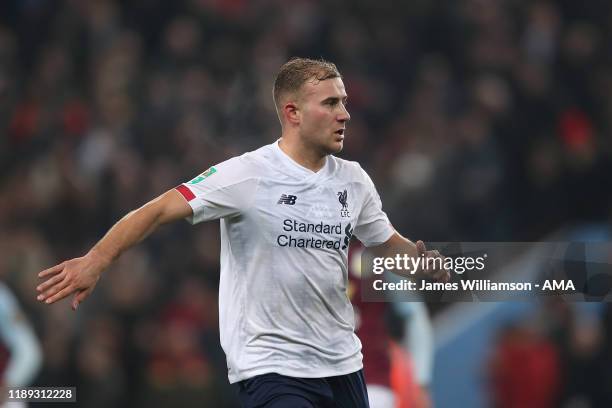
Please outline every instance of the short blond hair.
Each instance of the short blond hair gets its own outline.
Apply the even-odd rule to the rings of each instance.
[[[319,81],[334,78],[340,78],[342,77],[335,64],[324,60],[316,60],[305,58],[293,57],[280,68],[275,80],[273,90],[273,99],[280,118],[281,100],[282,96],[299,91],[304,83],[312,79]]]

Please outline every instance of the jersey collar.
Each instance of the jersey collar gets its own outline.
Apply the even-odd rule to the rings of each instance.
[[[327,174],[329,166],[330,158],[329,156],[326,157],[324,165],[319,171],[315,172],[301,165],[295,161],[289,156],[280,148],[279,144],[280,138],[273,145],[273,149],[276,155],[279,159],[284,167],[291,172],[291,174],[301,179],[317,179],[323,175]]]

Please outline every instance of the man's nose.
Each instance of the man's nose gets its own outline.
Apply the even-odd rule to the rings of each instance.
[[[341,122],[345,122],[350,121],[351,117],[348,111],[344,105],[342,105],[340,114],[339,115],[337,119],[337,120]]]

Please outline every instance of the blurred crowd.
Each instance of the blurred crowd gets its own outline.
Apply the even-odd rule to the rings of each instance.
[[[496,408],[527,407],[539,408],[554,407],[585,407],[602,408],[611,406],[612,400],[612,306],[608,303],[604,309],[600,319],[565,302],[552,300],[543,303],[540,311],[525,319],[509,322],[498,334],[491,351],[487,373],[490,406]]]
[[[38,384],[76,384],[82,406],[165,406],[172,399],[175,406],[234,406],[217,330],[218,226],[214,223],[189,227],[186,222],[165,227],[123,257],[103,278],[93,296],[73,315],[67,303],[45,308],[35,303],[36,273],[62,260],[84,254],[120,216],[218,162],[274,141],[281,134],[270,92],[276,71],[290,56],[321,57],[335,62],[345,78],[351,116],[342,157],[359,161],[374,179],[393,225],[407,237],[443,241],[534,241],[560,226],[583,221],[611,222],[612,210],[612,5],[609,1],[453,0],[378,1],[306,0],[132,0],[4,0],[0,12],[0,274],[16,291],[42,339],[45,362]]]

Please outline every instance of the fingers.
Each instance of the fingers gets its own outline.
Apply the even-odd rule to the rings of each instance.
[[[45,291],[45,292],[40,294],[37,298],[40,301],[46,301],[46,303],[50,303],[52,302],[48,299],[70,286],[70,282],[68,279],[64,279],[50,288]]]
[[[444,267],[444,262],[446,258],[437,251],[432,251],[435,252],[434,258],[435,257],[442,260],[440,265],[436,265],[434,261],[434,268],[432,268],[432,272],[431,277],[438,282],[447,283],[450,279],[450,274],[448,270]]]
[[[426,271],[429,271],[428,275],[432,278],[438,282],[447,283],[450,279],[450,274],[448,270],[444,267],[446,257],[445,257],[437,250],[426,251],[424,243],[421,241],[417,241],[417,251],[423,250],[426,257]],[[421,242],[422,246],[418,244]]]
[[[75,291],[74,287],[70,285],[67,285],[67,286],[52,296],[47,298],[44,303],[50,304],[55,303],[55,302],[63,299],[68,296]]]
[[[36,289],[36,290],[40,292],[44,292],[51,287],[65,278],[65,273],[61,272],[39,285]]]
[[[73,310],[76,311],[80,303],[82,302],[88,297],[92,290],[90,289],[85,289],[77,292],[73,298],[72,307]]]
[[[426,257],[428,266],[433,265],[437,264],[435,263],[441,263],[439,264],[443,265],[445,257],[440,254],[438,250],[433,250],[431,251],[426,251]],[[441,262],[439,261],[434,261],[439,258],[440,260],[441,258]]]
[[[90,258],[86,257],[82,257],[67,261],[39,273],[39,277],[43,278],[47,278],[45,282],[40,283],[36,288],[40,292],[37,298],[39,301],[43,301],[47,304],[51,304],[63,299],[73,293],[75,294],[72,304],[72,307],[75,311],[78,306],[93,290],[97,282],[101,270],[100,265],[93,264]]]
[[[418,256],[424,255],[426,251],[426,247],[423,241],[422,240],[418,240],[415,245],[416,245],[417,255]]]
[[[38,276],[39,278],[43,278],[48,276],[53,275],[63,270],[64,266],[65,266],[65,262],[63,262],[59,264],[45,270],[39,273]]]

